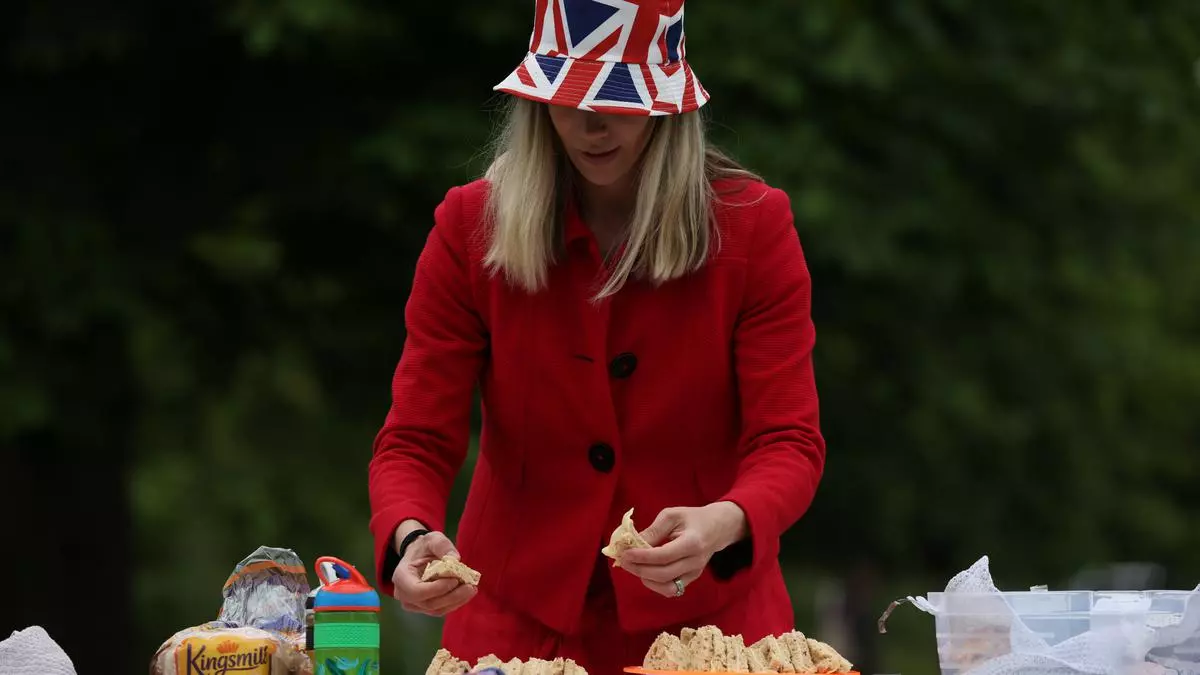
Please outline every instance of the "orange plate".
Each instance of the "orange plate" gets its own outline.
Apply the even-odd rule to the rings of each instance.
[[[625,669],[625,673],[631,673],[635,675],[746,675],[743,673],[693,673],[687,670],[651,670],[648,668],[641,668],[631,667]],[[859,675],[857,670],[851,670],[850,673],[843,673],[840,675]],[[764,673],[761,675],[780,675],[777,673]]]
[[[623,671],[636,675],[746,675],[744,674],[708,672],[671,671],[653,670],[640,667],[626,667]],[[861,675],[856,671],[851,671],[842,675]],[[776,672],[762,675],[778,675]]]

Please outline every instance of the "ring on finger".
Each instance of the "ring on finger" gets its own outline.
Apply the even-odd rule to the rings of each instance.
[[[685,585],[681,578],[677,578],[673,580],[675,592],[674,593],[675,597],[680,597],[684,594],[685,590]]]

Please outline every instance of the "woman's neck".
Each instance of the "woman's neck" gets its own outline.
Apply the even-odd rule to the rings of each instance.
[[[636,205],[636,191],[630,178],[611,185],[599,186],[581,180],[579,185],[580,209],[580,216],[596,238],[602,252],[606,255],[612,251],[623,237]]]

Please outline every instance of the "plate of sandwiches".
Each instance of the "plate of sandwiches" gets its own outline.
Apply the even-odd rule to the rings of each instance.
[[[859,675],[848,661],[830,646],[795,631],[776,636],[767,636],[747,647],[741,635],[725,636],[716,626],[705,626],[698,629],[684,628],[679,636],[666,633],[660,634],[648,651],[641,666],[625,668],[625,672],[637,675],[702,675],[740,674],[773,675],[779,673],[802,675]],[[536,658],[503,660],[490,653],[473,664],[454,657],[448,650],[439,649],[426,671],[426,675],[588,675],[587,670],[571,659],[558,658],[546,660]]]
[[[503,660],[490,653],[473,664],[456,658],[447,650],[439,649],[426,671],[427,675],[588,675],[586,670],[571,659],[557,658],[550,661],[537,658]]]
[[[741,635],[724,636],[716,626],[705,626],[698,629],[686,628],[677,636],[667,633],[660,634],[648,651],[641,667],[626,668],[625,672],[637,675],[668,675],[733,673],[772,674],[778,673],[859,675],[852,669],[852,664],[828,644],[806,637],[803,633],[795,631],[776,636],[767,636],[747,647]]]

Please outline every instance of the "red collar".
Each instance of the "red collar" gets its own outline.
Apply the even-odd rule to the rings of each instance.
[[[564,201],[563,222],[563,231],[564,247],[569,247],[581,241],[587,242],[587,247],[593,257],[598,260],[601,258],[598,243],[592,231],[583,220],[578,208],[577,201],[573,195],[569,195]],[[611,260],[617,260],[624,255],[627,243],[622,241]]]
[[[581,240],[594,239],[593,235],[579,213],[577,201],[573,194],[568,194],[564,202],[564,242],[568,245]]]

